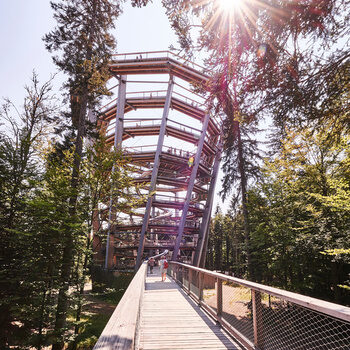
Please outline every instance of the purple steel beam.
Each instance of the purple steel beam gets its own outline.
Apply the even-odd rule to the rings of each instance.
[[[164,106],[162,120],[158,140],[156,152],[154,161],[150,187],[149,194],[153,193],[156,189],[156,182],[159,168],[160,164],[160,157],[162,150],[164,139],[166,132],[166,127],[170,106],[174,83],[171,76],[169,81],[168,86],[166,98]],[[142,258],[143,254],[146,234],[148,227],[149,219],[151,211],[153,200],[153,195],[148,198],[147,203],[141,231],[137,257],[135,268],[137,270],[141,263]]]
[[[176,261],[179,251],[180,245],[182,238],[186,220],[187,215],[190,203],[191,197],[199,166],[200,160],[201,155],[208,126],[210,115],[209,113],[205,114],[202,129],[201,136],[198,143],[197,151],[195,157],[193,168],[191,173],[188,185],[186,197],[179,226],[178,234],[176,240],[172,257],[172,260]]]
[[[219,149],[215,157],[215,159],[212,173],[212,177],[210,185],[206,204],[201,225],[200,227],[199,238],[197,244],[193,265],[196,266],[204,266],[203,262],[205,257],[208,238],[209,230],[209,226],[212,208],[216,182],[220,164],[221,158],[221,144],[219,144]]]

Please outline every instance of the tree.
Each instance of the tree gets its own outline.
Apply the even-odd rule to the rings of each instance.
[[[214,1],[164,0],[163,3],[173,27],[178,35],[181,46],[191,57],[206,50],[208,54],[204,60],[207,69],[213,73],[209,88],[213,97],[216,97],[226,116],[224,163],[225,178],[224,191],[239,174],[243,213],[244,217],[248,264],[251,276],[253,272],[251,266],[250,228],[247,195],[250,174],[246,164],[249,158],[245,152],[240,131],[249,127],[263,118],[271,117],[276,127],[273,137],[276,145],[280,146],[286,126],[300,125],[304,120],[319,120],[323,123],[325,118],[343,116],[341,124],[345,125],[348,118],[342,111],[349,110],[346,88],[349,83],[349,48],[341,45],[349,33],[349,8],[347,0],[313,2],[314,1],[283,1],[253,2],[249,1],[233,2]],[[335,51],[332,46],[339,45]]]
[[[73,125],[77,131],[75,142],[74,157],[71,180],[71,189],[76,190],[79,184],[79,178],[83,149],[83,139],[86,134],[86,120],[87,108],[94,110],[101,96],[108,94],[105,84],[109,77],[108,65],[112,52],[115,47],[115,41],[109,32],[114,26],[114,22],[121,10],[119,1],[93,0],[84,1],[80,0],[70,0],[66,2],[52,2],[51,6],[55,12],[54,16],[58,25],[56,29],[46,35],[44,39],[47,48],[50,52],[57,51],[61,56],[54,56],[54,61],[60,70],[68,75],[68,80],[65,85],[70,102],[70,115]],[[62,349],[64,345],[63,336],[66,319],[68,300],[67,295],[71,270],[73,266],[73,248],[74,234],[68,224],[64,231],[66,239],[62,262],[61,277],[61,285],[58,300],[55,328],[57,336],[57,341],[52,350]],[[69,201],[70,214],[73,219],[77,214],[76,206],[78,198],[77,192],[73,193]]]
[[[0,290],[1,304],[0,308],[1,326],[0,346],[5,348],[9,338],[17,337],[18,327],[14,322],[19,318],[24,325],[19,333],[18,337],[25,335],[31,325],[26,314],[29,310],[27,304],[28,291],[34,286],[34,282],[30,285],[26,283],[29,263],[27,259],[32,243],[26,234],[21,234],[21,229],[28,218],[28,201],[33,195],[33,186],[40,177],[43,171],[38,156],[38,150],[48,134],[48,125],[52,125],[53,121],[52,117],[56,109],[53,98],[50,94],[51,90],[50,81],[40,85],[37,75],[33,71],[32,85],[25,88],[26,92],[22,111],[18,111],[10,100],[6,100],[1,109],[0,115],[4,123],[0,135],[0,189],[2,194],[0,200],[0,238],[2,243],[0,252],[1,258],[1,286]],[[37,273],[39,266],[37,266],[33,274]]]
[[[258,186],[267,205],[268,217],[265,222],[268,226],[272,242],[270,250],[272,263],[270,267],[275,275],[280,274],[283,278],[279,281],[285,289],[295,289],[300,292],[328,298],[340,302],[342,291],[337,287],[346,276],[346,267],[341,261],[332,261],[321,253],[327,250],[332,249],[348,249],[349,219],[349,213],[348,206],[344,204],[348,195],[348,175],[344,167],[348,160],[348,151],[349,145],[348,138],[339,139],[331,137],[332,131],[327,127],[317,133],[313,133],[308,129],[296,132],[286,131],[287,138],[283,143],[282,149],[275,159],[268,161],[264,171],[264,182]],[[322,294],[316,293],[322,290]]]

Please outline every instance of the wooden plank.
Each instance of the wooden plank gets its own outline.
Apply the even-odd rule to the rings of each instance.
[[[177,284],[168,278],[164,283],[160,282],[160,277],[156,274],[151,276],[147,277],[142,309],[140,332],[140,343],[138,349],[164,350],[198,349],[241,349],[215,322],[204,313],[202,309],[189,298],[181,289]]]

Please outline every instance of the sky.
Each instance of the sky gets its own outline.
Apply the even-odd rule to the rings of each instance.
[[[52,61],[51,55],[45,48],[42,38],[48,32],[53,29],[56,23],[52,15],[52,11],[48,0],[0,0],[0,46],[1,50],[0,59],[0,98],[10,98],[16,106],[20,106],[25,95],[24,86],[30,84],[30,80],[33,70],[37,73],[41,82],[45,82],[57,71]],[[118,53],[168,50],[170,45],[177,46],[177,39],[171,28],[164,10],[159,0],[155,0],[144,8],[132,8],[130,4],[125,4],[123,14],[118,18],[114,34],[117,40],[117,49]],[[63,73],[57,73],[53,81],[53,87],[57,94],[65,79]],[[222,211],[226,211],[229,203],[222,204],[217,194],[214,205],[220,204]],[[220,190],[221,180],[218,178],[216,192]]]

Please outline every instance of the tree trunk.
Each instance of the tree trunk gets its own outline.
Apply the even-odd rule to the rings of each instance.
[[[56,342],[52,345],[52,350],[62,350],[64,347],[64,342],[63,335],[66,324],[66,318],[68,306],[68,295],[69,283],[71,275],[71,269],[73,265],[73,248],[74,240],[73,233],[70,227],[67,227],[65,233],[66,237],[62,260],[62,268],[60,278],[60,286],[57,304],[56,318],[54,330],[56,337]],[[83,146],[83,139],[85,132],[85,121],[87,106],[87,91],[85,88],[85,92],[83,95],[80,109],[78,129],[75,145],[73,168],[71,182],[71,187],[73,191],[72,195],[69,201],[69,211],[71,218],[75,218],[76,212],[77,195],[76,191],[78,187],[80,166],[81,162]]]
[[[88,252],[86,252],[84,258],[83,268],[82,272],[82,276],[80,282],[79,294],[78,299],[78,303],[76,315],[76,322],[79,322],[81,318],[82,304],[82,297],[84,292],[85,280],[88,262]],[[87,249],[88,250],[91,242],[89,238],[87,238],[86,250]],[[75,329],[75,334],[78,334],[80,325],[76,324]]]
[[[230,238],[227,232],[226,234],[226,255],[225,268],[227,271],[231,270],[230,265],[231,246]]]
[[[238,165],[240,174],[241,182],[242,206],[243,215],[244,221],[244,230],[246,250],[247,260],[247,264],[248,278],[254,280],[251,258],[250,245],[250,231],[249,218],[249,214],[247,206],[247,183],[245,171],[243,151],[243,147],[241,137],[240,126],[238,121],[234,121],[235,125],[235,129],[237,132],[238,161]]]
[[[46,302],[47,288],[46,288],[41,292],[43,293],[42,297],[40,313],[40,316],[38,328],[38,332],[39,338],[37,348],[38,346],[38,350],[41,350],[43,345],[42,332],[43,329],[45,312]]]

